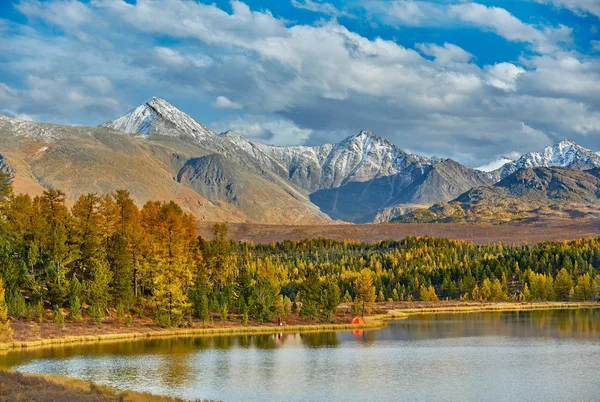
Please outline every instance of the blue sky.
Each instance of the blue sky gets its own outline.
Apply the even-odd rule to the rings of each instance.
[[[499,156],[528,152],[566,138],[600,151],[600,0],[461,1],[361,0],[350,1],[284,0],[277,1],[107,0],[78,1],[74,0],[0,0],[0,113],[15,117],[65,124],[95,125],[116,117],[154,96],[160,96],[218,132],[231,129],[254,140],[281,145],[334,143],[366,127],[409,151],[452,158],[475,167]]]

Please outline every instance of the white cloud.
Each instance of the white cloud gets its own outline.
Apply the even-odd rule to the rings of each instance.
[[[513,64],[504,62],[505,63],[498,63],[485,68],[487,74],[486,79],[488,84],[499,89],[516,91],[516,81],[520,75],[526,72],[524,69]]]
[[[494,32],[506,39],[510,41],[531,43],[535,45],[540,52],[547,52],[556,49],[556,44],[560,42],[566,42],[570,41],[571,29],[562,25],[556,28],[545,27],[542,31],[530,24],[526,24],[511,14],[505,9],[497,7],[488,7],[484,5],[475,3],[466,3],[449,6],[450,15],[454,16],[460,20],[466,22],[471,23]]]
[[[553,51],[559,48],[561,43],[571,43],[571,29],[563,25],[555,26],[536,26],[523,22],[503,8],[491,6],[470,2],[459,2],[458,4],[438,3],[410,0],[395,0],[390,2],[383,1],[366,1],[362,4],[385,22],[391,25],[442,27],[457,26],[466,23],[497,34],[507,40],[517,42],[529,43],[538,51],[543,53]]]
[[[217,96],[216,101],[215,99],[214,107],[221,109],[241,109],[242,105],[238,103],[231,100],[224,96]]]
[[[214,107],[241,107],[250,114],[213,125],[224,131],[231,128],[252,138],[281,145],[333,141],[367,127],[403,147],[417,152],[455,157],[466,163],[483,163],[493,154],[540,148],[555,138],[584,139],[590,147],[600,133],[600,59],[557,50],[550,34],[560,36],[560,28],[546,29],[521,22],[511,15],[489,7],[457,9],[457,15],[434,14],[434,19],[451,18],[489,29],[512,40],[530,43],[539,50],[542,44],[554,47],[551,53],[481,67],[471,61],[471,54],[451,43],[417,45],[418,51],[381,38],[368,39],[333,21],[311,25],[294,24],[278,19],[267,11],[253,11],[241,2],[233,2],[230,14],[216,7],[187,0],[152,0],[128,4],[121,0],[97,0],[88,4],[81,3],[95,18],[76,27],[87,36],[74,33],[49,38],[35,32],[35,26],[12,28],[0,24],[0,45],[5,55],[0,70],[22,73],[20,85],[0,87],[0,108],[57,121],[90,119],[90,115],[112,118],[129,107],[156,94],[168,99],[185,93],[197,103],[197,98]],[[398,2],[408,10],[406,20],[419,21],[419,12],[411,12],[414,3],[420,11],[426,10],[421,2]],[[169,46],[156,46],[156,36],[169,39]],[[42,18],[46,6],[39,2],[40,11],[29,11]],[[523,124],[535,131],[524,136]],[[64,7],[72,6],[67,2],[53,2]],[[182,107],[192,115],[198,111]]]
[[[312,129],[300,128],[291,121],[282,119],[272,119],[262,116],[247,115],[243,117],[237,117],[224,122],[218,122],[211,124],[218,131],[223,131],[230,130],[245,137],[265,143],[282,146],[302,144],[306,141],[312,132]]]
[[[353,17],[351,14],[344,10],[340,10],[331,3],[314,1],[310,0],[291,0],[292,6],[296,8],[308,10],[314,12],[336,17],[342,16],[347,17]]]
[[[600,17],[600,1],[596,0],[534,0],[540,3],[547,4],[551,4],[557,7],[561,7],[566,8],[579,15],[584,14],[591,14]]]
[[[392,1],[366,1],[362,4],[368,9],[376,13],[383,21],[394,25],[399,24],[411,26],[432,26],[450,22],[449,21],[444,5],[424,1],[414,0],[394,0]]]
[[[82,81],[87,87],[95,90],[99,93],[104,94],[109,93],[114,90],[112,83],[107,77],[99,75],[91,75],[82,77]]]
[[[448,65],[454,63],[467,63],[473,58],[472,54],[457,46],[449,43],[445,43],[441,46],[434,44],[419,44],[415,46],[426,55],[434,57],[436,62],[443,65]]]

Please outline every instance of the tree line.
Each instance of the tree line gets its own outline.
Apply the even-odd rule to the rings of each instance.
[[[52,188],[33,198],[25,194],[13,194],[11,183],[5,175],[0,180],[0,279],[8,317],[39,319],[51,308],[58,323],[65,319],[61,311],[68,310],[66,319],[76,321],[87,315],[100,324],[110,312],[126,321],[148,313],[161,326],[178,326],[193,316],[205,321],[217,318],[226,321],[234,313],[245,323],[250,319],[265,321],[294,312],[313,320],[330,321],[340,301],[351,303],[357,313],[364,311],[365,304],[374,301],[394,301],[454,299],[475,300],[596,300],[600,259],[600,239],[507,246],[502,244],[482,245],[445,239],[407,237],[403,240],[368,243],[322,239],[261,244],[228,240],[226,224],[215,224],[212,239],[198,237],[193,216],[185,212],[174,202],[149,201],[139,209],[125,189],[103,195],[83,194],[69,209],[63,192]]]

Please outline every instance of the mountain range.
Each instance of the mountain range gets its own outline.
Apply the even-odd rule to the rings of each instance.
[[[279,147],[252,141],[231,131],[219,134],[198,122],[163,99],[154,98],[125,114],[98,127],[64,126],[26,121],[0,116],[0,168],[10,172],[17,191],[39,194],[44,188],[55,187],[64,191],[71,202],[83,192],[105,193],[121,188],[128,189],[137,203],[142,204],[150,199],[175,200],[200,220],[284,224],[311,224],[343,221],[360,223],[386,221],[417,208],[454,200],[477,188],[491,188],[525,168],[558,166],[583,170],[600,167],[600,156],[567,140],[539,152],[532,152],[519,158],[473,169],[450,159],[428,158],[406,152],[366,129],[334,145]]]

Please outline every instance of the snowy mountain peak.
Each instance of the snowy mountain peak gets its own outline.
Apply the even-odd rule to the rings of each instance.
[[[153,97],[151,100],[131,110],[124,115],[114,120],[102,124],[101,127],[109,128],[130,134],[141,134],[147,136],[152,134],[159,135],[181,137],[186,137],[194,140],[197,142],[202,142],[217,135],[211,130],[199,123],[191,117],[160,97]]]
[[[549,146],[538,152],[531,152],[523,155],[517,160],[505,164],[493,172],[499,180],[523,168],[542,167],[567,167],[580,169],[582,170],[596,167],[600,167],[600,155],[569,140],[563,140],[553,145]]]

